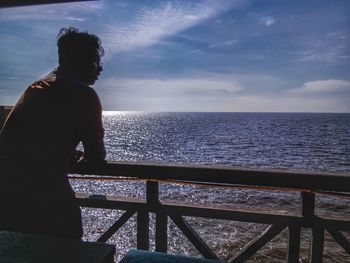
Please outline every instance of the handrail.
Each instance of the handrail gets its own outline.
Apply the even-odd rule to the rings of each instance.
[[[234,185],[253,186],[273,188],[295,189],[301,191],[319,191],[342,192],[350,193],[350,174],[342,173],[308,172],[302,172],[271,169],[259,169],[243,168],[223,166],[194,165],[164,164],[125,162],[108,161],[106,165],[97,168],[80,166],[72,168],[71,173],[87,174],[105,176],[127,177],[151,180],[170,180],[184,182],[195,182]]]

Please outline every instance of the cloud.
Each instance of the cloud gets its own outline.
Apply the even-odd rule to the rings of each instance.
[[[166,95],[177,96],[184,96],[182,95],[191,96],[229,96],[233,94],[237,91],[243,88],[240,84],[232,80],[203,78],[199,79],[195,78],[161,79],[117,79],[111,78],[102,81],[99,86],[103,87],[103,90],[114,90],[118,93],[142,94],[142,96],[162,96]]]
[[[117,5],[121,7],[126,7],[127,6],[127,2],[118,2]]]
[[[331,62],[338,62],[342,60],[348,60],[350,57],[350,55],[346,54],[346,47],[343,45],[336,45],[334,46],[319,48],[312,49],[305,51],[299,52],[299,61],[306,62],[318,61]]]
[[[275,19],[271,16],[267,16],[265,17],[261,17],[260,20],[265,26],[269,27],[275,23]]]
[[[198,53],[206,50],[213,49],[228,47],[232,46],[238,43],[240,41],[236,40],[228,40],[219,43],[215,43],[209,44],[209,46],[203,48],[197,49],[192,50],[187,53]]]
[[[145,6],[140,9],[136,13],[135,17],[129,19],[129,22],[123,24],[117,22],[106,27],[102,34],[102,38],[106,46],[110,53],[118,53],[152,45],[156,43],[160,40],[166,37],[188,29],[204,21],[212,18],[223,12],[227,11],[240,4],[243,1],[227,0],[222,1],[204,1],[192,3],[187,1],[179,2],[161,2],[161,5],[153,8]]]
[[[334,94],[346,92],[350,92],[350,81],[333,79],[329,79],[331,80],[320,80],[305,82],[302,87],[290,90],[289,89],[289,93],[298,94],[319,94],[330,93]]]
[[[258,112],[350,112],[350,105],[346,99],[342,98],[338,99],[324,98],[313,98],[315,97],[303,98],[279,97],[278,99],[258,96],[238,96],[236,97],[226,98],[221,100],[217,102],[215,111],[219,111]],[[213,106],[210,104],[206,104],[208,105]]]
[[[283,84],[282,80],[273,76],[257,75],[242,75],[202,73],[192,77],[172,78],[146,78],[140,79],[124,78],[120,79],[112,78],[101,80],[96,87],[100,94],[105,110],[129,110],[152,111],[205,111],[228,112],[350,112],[349,96],[332,96],[336,93],[350,91],[350,82],[343,80],[321,80],[305,82],[302,88],[286,92],[275,92],[272,96],[256,90],[249,92],[252,86],[260,86],[261,91],[266,91],[265,86]],[[315,96],[320,93],[326,93],[327,96]],[[309,97],[304,94],[311,94]]]
[[[108,79],[101,82],[100,89],[98,88],[105,110],[175,111],[192,111],[196,112],[200,111],[233,112],[350,112],[350,106],[348,99],[344,97],[336,98],[323,97],[319,98],[314,96],[308,97],[293,97],[280,94],[274,97],[267,97],[261,94],[249,95],[245,95],[238,93],[245,88],[239,83],[231,80],[199,79],[186,78],[184,79]]]
[[[295,55],[298,61],[307,62],[325,62],[332,63],[347,62],[350,58],[348,46],[348,41],[349,33],[346,32],[346,30],[339,29],[331,32],[325,33],[320,34],[316,32],[314,33],[310,32],[302,34],[302,36],[299,40],[300,45],[303,47],[303,50],[294,52]]]
[[[249,15],[253,17],[255,21],[256,22],[265,26],[268,27],[272,26],[276,21],[274,17],[272,16],[267,16],[253,12],[249,14]]]
[[[199,78],[165,78],[161,79],[157,78],[147,79],[117,79],[113,78],[101,80],[96,88],[99,92],[105,110],[130,110],[153,111],[193,111],[206,109],[210,111],[211,107],[209,100],[212,103],[221,98],[234,97],[235,93],[243,88],[239,83],[229,79],[213,77]]]
[[[231,46],[239,42],[237,41],[239,40],[230,40],[226,41],[219,43],[212,44],[208,47],[211,48],[218,48],[227,46]]]

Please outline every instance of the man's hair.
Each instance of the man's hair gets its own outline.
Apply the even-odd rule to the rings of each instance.
[[[57,37],[58,39],[57,43],[58,47],[59,63],[61,65],[78,63],[82,61],[88,57],[91,57],[92,51],[97,50],[100,57],[104,55],[104,50],[101,45],[101,40],[97,36],[84,31],[84,32],[79,31],[78,29],[73,27],[67,28],[61,28],[59,33]]]

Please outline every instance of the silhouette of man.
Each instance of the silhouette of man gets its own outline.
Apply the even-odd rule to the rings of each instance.
[[[67,177],[68,168],[80,157],[76,148],[81,141],[84,149],[83,161],[89,164],[96,165],[103,163],[106,155],[103,138],[104,132],[102,121],[102,110],[99,98],[95,91],[89,86],[94,84],[102,70],[100,59],[104,52],[100,40],[97,36],[71,28],[62,28],[58,35],[58,46],[59,64],[58,68],[42,79],[31,84],[19,99],[6,121],[0,135],[0,229],[75,238],[80,239],[83,234],[80,210]]]

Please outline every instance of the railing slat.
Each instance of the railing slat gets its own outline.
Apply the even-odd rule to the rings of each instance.
[[[342,231],[350,231],[350,221],[346,221],[338,219],[334,219],[322,218],[319,217],[319,219],[321,219],[325,228],[329,228],[336,227],[337,230]]]
[[[159,200],[159,183],[157,182],[147,181],[146,184],[146,200],[147,204],[151,211],[156,213],[156,218],[155,241],[155,250],[159,252],[167,252],[167,215],[162,211],[161,204]]]
[[[126,211],[108,230],[96,241],[99,242],[105,242],[123,226],[135,213],[137,211]]]
[[[301,228],[298,226],[288,226],[288,255],[287,262],[290,263],[297,263],[299,262],[300,242]]]
[[[160,212],[156,213],[156,233],[155,237],[156,251],[161,252],[167,252],[167,229],[168,231],[167,225],[168,219],[167,221],[167,216],[166,214],[159,211]]]
[[[239,254],[230,259],[230,262],[235,263],[239,263],[243,262],[249,258],[253,255],[259,250],[267,243],[270,241],[284,229],[287,227],[284,225],[271,225],[258,237],[253,240],[249,243],[241,250]]]
[[[341,245],[346,252],[350,255],[350,242],[346,238],[338,229],[327,227],[326,229],[336,241],[339,245]]]
[[[299,216],[285,215],[276,214],[268,213],[261,213],[235,209],[235,210],[223,208],[209,208],[205,207],[193,206],[181,204],[175,204],[167,202],[162,202],[162,211],[168,214],[175,213],[179,215],[186,216],[200,217],[216,219],[229,220],[244,222],[258,223],[267,224],[281,224],[290,225],[290,224],[303,225],[304,227],[304,222],[303,218]]]
[[[122,197],[110,196],[99,196],[80,193],[75,193],[76,197],[77,200],[79,205],[84,207],[99,208],[109,209],[128,210],[143,210],[147,209],[147,205],[144,200],[140,199]]]
[[[204,257],[208,259],[218,259],[217,255],[212,251],[209,247],[200,237],[196,232],[181,216],[175,215],[171,214],[173,215],[169,215],[169,216],[189,240]]]
[[[309,261],[312,263],[322,263],[323,259],[323,255],[324,237],[324,229],[322,225],[322,222],[318,221],[320,222],[315,222],[315,224],[312,228],[312,235],[311,239],[310,252]]]
[[[268,213],[262,213],[252,212],[249,210],[235,210],[224,208],[212,208],[196,206],[192,206],[183,204],[168,202],[162,202],[159,208],[149,207],[141,200],[138,202],[131,199],[129,200],[124,197],[113,197],[113,198],[106,196],[106,200],[102,199],[85,198],[89,195],[76,194],[80,206],[111,209],[130,210],[140,210],[149,209],[150,212],[154,212],[161,211],[166,214],[173,213],[184,216],[202,217],[207,218],[246,222],[268,224],[275,224],[279,223],[288,225],[293,224],[305,226],[303,218],[299,216],[283,215]],[[339,224],[345,228],[348,227],[350,230],[350,222],[335,221],[335,224]],[[328,223],[332,226],[332,220]]]
[[[137,249],[148,250],[149,250],[149,215],[148,211],[144,210],[142,210],[137,212]]]

